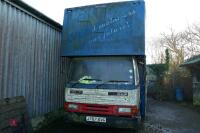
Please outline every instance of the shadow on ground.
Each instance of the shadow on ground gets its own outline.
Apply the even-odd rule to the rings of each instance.
[[[127,129],[119,129],[113,128],[97,127],[85,125],[69,124],[70,125],[65,124],[63,120],[61,119],[59,120],[57,120],[51,124],[46,127],[44,127],[35,133],[82,133],[80,132],[85,133],[113,133],[111,132],[118,133],[138,133],[138,131],[135,131]]]

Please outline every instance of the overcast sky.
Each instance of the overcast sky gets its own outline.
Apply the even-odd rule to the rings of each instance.
[[[146,41],[150,40],[157,37],[162,33],[164,32],[168,32],[170,28],[174,28],[177,32],[182,30],[189,24],[200,22],[200,0],[145,0],[146,4]],[[104,3],[114,2],[121,1],[128,1],[126,0],[22,0],[24,1],[35,8],[51,18],[61,24],[63,23],[64,9],[66,8],[80,6],[93,4]],[[148,59],[148,62],[150,62],[150,59]]]

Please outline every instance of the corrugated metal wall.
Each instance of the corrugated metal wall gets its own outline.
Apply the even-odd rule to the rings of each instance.
[[[40,19],[33,15],[29,12],[18,6],[9,1],[0,0],[0,99],[3,98],[18,96],[25,96],[27,101],[28,105],[29,112],[32,117],[38,116],[56,109],[63,106],[64,98],[64,94],[65,72],[67,65],[67,59],[60,58],[61,34],[61,29],[55,27],[51,24]]]

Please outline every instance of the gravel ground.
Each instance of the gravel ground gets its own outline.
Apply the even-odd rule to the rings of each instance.
[[[190,108],[185,107],[175,103],[165,102],[156,101],[152,99],[149,99],[148,102],[148,113],[147,120],[146,129],[149,129],[163,133],[200,133],[200,113]]]
[[[100,127],[96,127],[80,125],[66,125],[63,121],[62,119],[58,120],[51,124],[46,127],[44,127],[37,132],[38,133],[82,133],[80,132],[87,133],[113,133],[111,132],[118,133],[199,133],[200,131],[200,113],[186,107],[184,107],[175,103],[165,102],[156,101],[152,99],[148,99],[147,118],[146,122],[144,124],[144,128],[137,131],[135,131],[124,129],[104,128]]]

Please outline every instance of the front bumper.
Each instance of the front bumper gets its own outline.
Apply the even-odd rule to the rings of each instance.
[[[76,113],[66,112],[65,119],[66,121],[71,122],[82,124],[97,126],[112,127],[119,128],[123,128],[136,129],[138,126],[138,119],[136,118],[121,117],[111,116],[104,116],[98,115],[84,114]],[[92,122],[90,122],[86,121],[86,116],[103,117],[107,118],[106,119],[106,123]]]

